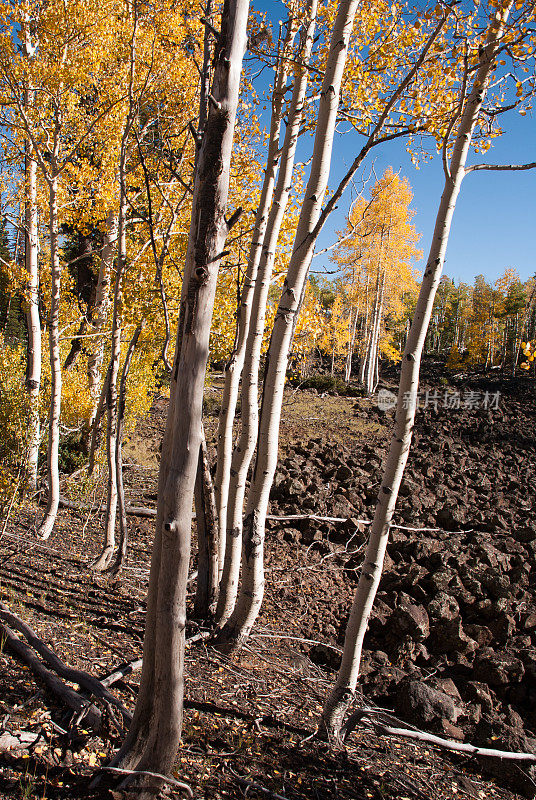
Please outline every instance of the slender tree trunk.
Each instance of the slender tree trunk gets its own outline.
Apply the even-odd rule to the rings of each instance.
[[[51,398],[50,403],[47,460],[48,499],[44,517],[38,530],[38,535],[43,539],[48,539],[52,531],[56,518],[59,505],[59,467],[58,463],[60,431],[59,427],[61,408],[61,393],[62,381],[59,336],[59,318],[61,283],[61,269],[58,242],[58,176],[53,172],[49,182],[49,227],[51,270],[51,293],[49,323],[49,341],[51,376]],[[53,165],[57,156],[58,143],[56,141]]]
[[[84,317],[81,321],[77,332],[71,341],[71,347],[62,367],[64,372],[69,371],[76,363],[82,349],[82,339],[86,334],[88,327],[88,320]]]
[[[109,212],[106,221],[106,229],[104,235],[104,242],[102,247],[97,281],[95,305],[91,323],[91,333],[96,334],[103,333],[96,341],[89,356],[87,369],[89,389],[92,400],[92,409],[88,425],[89,430],[92,430],[97,412],[100,390],[102,365],[104,357],[105,339],[104,332],[108,319],[110,303],[110,278],[117,245],[118,225],[117,212],[114,210]]]
[[[105,374],[101,389],[91,430],[91,438],[89,452],[88,475],[92,475],[95,464],[95,456],[100,444],[102,428],[102,420],[107,403],[108,386],[109,382],[111,365],[110,364]]]
[[[370,302],[369,291],[370,275],[367,273],[366,290],[365,288],[366,295],[365,312],[362,327],[360,362],[359,382],[363,387],[365,384],[365,380],[367,360],[368,351],[370,344]]]
[[[31,144],[27,140],[25,147],[25,264],[27,275],[27,307],[26,316],[28,336],[26,373],[26,388],[29,397],[28,430],[27,436],[28,450],[26,470],[27,474],[27,485],[30,492],[34,492],[37,487],[37,473],[40,438],[39,396],[41,380],[41,363],[42,341],[39,309],[38,222],[37,193],[37,163],[32,154]],[[23,53],[26,59],[30,59],[34,51],[28,21],[24,21],[22,28]],[[34,92],[27,88],[24,94],[24,107],[30,109],[34,101]]]
[[[240,438],[232,457],[227,511],[225,555],[216,615],[219,626],[227,620],[234,608],[238,590],[242,544],[242,520],[247,474],[257,441],[258,421],[258,379],[268,295],[278,239],[289,197],[298,138],[302,120],[308,77],[306,66],[310,58],[315,26],[317,4],[316,0],[310,0],[307,13],[308,19],[302,34],[299,61],[295,68],[294,83],[281,157],[280,167],[266,228],[253,294],[250,321],[246,344],[242,384],[241,425]]]
[[[123,274],[126,257],[126,214],[127,210],[126,187],[126,137],[124,133],[121,151],[120,176],[120,204],[118,226],[118,252],[114,291],[110,363],[107,375],[107,463],[108,469],[106,515],[103,548],[97,559],[90,565],[94,571],[104,571],[111,563],[114,555],[116,518],[118,495],[117,479],[118,475],[117,458],[119,414],[117,384],[121,353],[121,317],[122,313],[121,300]],[[128,122],[125,131],[129,127]]]
[[[381,334],[381,330],[383,321],[384,297],[385,293],[385,271],[382,277],[382,284],[380,302],[378,311],[375,338],[374,370],[372,388],[372,394],[376,391],[379,381],[379,358],[380,350],[379,346]]]
[[[312,235],[320,216],[328,179],[341,84],[354,17],[359,4],[358,0],[341,0],[333,30],[325,75],[323,79],[310,175],[300,215],[288,271],[276,316],[266,362],[257,456],[249,494],[243,528],[242,584],[239,597],[233,612],[221,633],[220,640],[225,647],[236,645],[248,636],[260,609],[264,591],[264,572],[263,559],[265,524],[269,495],[277,462],[278,436],[286,369],[295,321],[317,237]]]
[[[380,265],[378,265],[378,272],[376,278],[375,298],[370,327],[370,332],[367,337],[368,341],[368,349],[366,361],[366,390],[368,395],[372,395],[374,390],[373,386],[374,382],[374,372],[376,360],[377,346],[377,331],[380,300]]]
[[[190,233],[185,265],[175,360],[171,383],[170,402],[161,459],[156,527],[149,585],[141,683],[132,725],[115,762],[125,767],[168,773],[173,765],[182,729],[185,605],[189,563],[193,496],[201,436],[202,402],[211,321],[218,269],[226,237],[233,221],[227,222],[224,215],[227,202],[231,153],[242,61],[246,40],[248,0],[226,0],[222,12],[222,29],[215,46],[214,71],[209,118],[201,145],[195,177]]]
[[[116,456],[115,460],[117,493],[119,510],[120,538],[117,554],[113,564],[110,568],[110,572],[115,575],[119,573],[126,557],[128,542],[128,528],[122,466],[122,441],[127,392],[127,382],[133,355],[142,330],[142,322],[136,328],[128,346],[122,371],[120,383],[118,402]]]
[[[30,149],[27,144],[26,165],[25,241],[25,264],[28,278],[26,286],[28,307],[26,313],[28,336],[26,380],[26,388],[29,396],[27,478],[28,489],[32,492],[36,490],[40,434],[39,397],[41,378],[41,330],[39,310],[38,230],[37,219],[37,164],[30,154]]]
[[[455,206],[465,172],[465,165],[474,128],[478,119],[497,48],[511,4],[501,12],[501,23],[492,23],[471,91],[467,99],[461,116],[436,220],[431,248],[423,278],[413,321],[403,357],[394,430],[364,561],[346,631],[342,661],[335,686],[328,697],[322,714],[321,725],[330,736],[338,737],[345,714],[354,694],[358,678],[363,641],[372,607],[381,576],[391,521],[410,448],[416,408],[421,356],[436,293],[440,279]]]
[[[252,303],[264,238],[267,226],[268,214],[272,200],[279,157],[279,139],[284,107],[284,97],[288,73],[288,49],[294,37],[294,24],[289,20],[287,35],[280,54],[272,98],[272,111],[268,144],[267,163],[255,220],[248,260],[237,318],[237,329],[236,344],[225,366],[225,378],[217,439],[217,461],[215,485],[219,532],[219,546],[218,551],[219,577],[222,578],[226,544],[227,514],[233,443],[233,427],[240,382],[244,361],[251,314]]]
[[[355,310],[353,318],[350,328],[350,337],[348,351],[345,368],[345,382],[349,383],[351,378],[353,357],[357,331],[357,325],[359,317],[359,303]]]
[[[203,430],[200,448],[195,487],[196,520],[198,551],[197,569],[198,573],[194,606],[194,615],[199,619],[209,619],[215,614],[218,591],[218,522],[216,510],[215,496],[211,476],[205,435]]]

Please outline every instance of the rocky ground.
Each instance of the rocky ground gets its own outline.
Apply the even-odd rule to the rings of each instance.
[[[427,799],[536,797],[536,782],[530,770],[494,761],[445,754],[431,747],[380,737],[361,726],[351,737],[343,755],[318,742],[299,743],[310,733],[339,661],[345,625],[374,508],[393,415],[372,401],[288,390],[283,413],[280,464],[271,494],[271,515],[311,514],[348,520],[336,523],[308,520],[269,523],[267,538],[267,593],[261,617],[248,646],[229,661],[207,648],[189,650],[185,741],[177,773],[193,785],[195,797],[282,796],[288,798],[423,798]],[[499,749],[536,751],[536,604],[534,596],[536,537],[534,498],[536,400],[533,385],[526,381],[453,378],[430,366],[425,372],[413,446],[398,505],[385,569],[366,640],[360,689],[366,702],[393,711],[400,720],[447,738]],[[63,512],[54,535],[46,546],[32,539],[33,510],[17,510],[0,541],[0,586],[3,600],[32,625],[70,663],[102,675],[122,660],[139,656],[152,521],[132,519],[132,549],[123,577],[113,585],[87,571],[87,562],[99,550],[99,514]],[[121,733],[112,730],[108,737],[61,736],[51,723],[66,724],[56,705],[6,651],[0,653],[4,726],[45,729],[38,753],[4,757],[3,797],[88,797],[88,775],[117,745]],[[161,397],[126,449],[125,479],[134,504],[154,504],[156,465],[166,403]],[[208,392],[208,436],[215,436],[218,382]],[[136,678],[119,687],[124,702],[131,705]],[[103,486],[91,487],[96,500]]]
[[[536,605],[534,601],[536,534],[534,487],[536,400],[532,386],[514,381],[457,381],[438,387],[430,374],[425,381],[412,449],[401,492],[385,568],[365,644],[362,689],[366,697],[394,709],[400,718],[455,739],[505,749],[536,750],[536,715]],[[339,568],[324,573],[325,600],[309,604],[309,615],[328,644],[342,645],[348,607],[345,581],[356,583],[368,526],[358,521],[371,518],[386,453],[386,444],[344,445],[334,453],[328,434],[292,448],[283,461],[272,492],[274,513],[291,514],[305,508],[314,513],[352,518],[344,525],[304,521],[295,529],[277,530],[276,536],[318,553],[319,563],[334,562]],[[339,658],[332,649],[316,646],[309,653],[314,662],[335,669]],[[353,408],[358,417],[384,422],[393,415],[357,401]],[[519,776],[518,784],[533,792],[532,780]],[[282,592],[293,603],[296,595],[293,587]],[[460,408],[447,408],[459,397]]]

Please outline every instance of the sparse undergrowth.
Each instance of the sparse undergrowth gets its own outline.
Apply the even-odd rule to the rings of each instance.
[[[451,736],[460,735],[506,749],[526,746],[519,737],[532,735],[533,716],[529,661],[534,655],[530,592],[532,556],[525,558],[527,582],[513,575],[520,549],[530,546],[528,531],[514,546],[515,531],[532,530],[533,500],[523,489],[534,478],[534,399],[515,393],[513,384],[503,386],[504,402],[496,414],[463,410],[457,415],[425,408],[417,418],[417,435],[396,520],[404,526],[440,528],[447,534],[395,532],[365,654],[362,684],[365,700],[406,713],[397,700],[398,687],[417,682],[448,695],[458,713],[446,731],[441,716],[417,724]],[[366,728],[358,728],[342,753],[316,740],[301,743],[312,732],[338,662],[345,620],[359,567],[366,526],[355,522],[340,526],[306,521],[282,525],[271,521],[267,537],[267,595],[261,618],[248,645],[230,660],[203,646],[187,650],[186,720],[176,775],[190,784],[198,798],[266,797],[271,792],[291,800],[345,798],[375,800],[452,800],[459,797],[513,800],[516,790],[485,776],[482,763],[400,740],[381,738]],[[18,509],[1,542],[0,581],[2,600],[31,624],[67,663],[99,675],[140,654],[152,521],[130,518],[132,545],[121,581],[110,584],[85,568],[100,542],[100,515],[63,510],[50,542],[36,542],[30,530],[38,510]],[[288,390],[283,411],[281,461],[272,495],[271,514],[313,513],[370,520],[391,418],[369,401]],[[122,739],[112,720],[101,738],[85,731],[83,723],[68,736],[65,712],[6,650],[0,651],[0,708],[6,729],[42,731],[42,739],[23,757],[2,756],[1,797],[51,798],[113,797],[103,789],[99,794],[88,792],[89,777]],[[166,400],[158,399],[129,444],[124,475],[130,502],[154,505],[159,438],[165,418]],[[525,671],[519,682],[488,687],[484,671],[488,633],[493,630],[495,649],[509,652],[513,666],[519,661]],[[458,644],[444,644],[453,624],[445,625],[439,601],[459,615]],[[132,675],[114,689],[125,704],[132,707],[138,675]],[[485,623],[478,619],[482,590],[491,595],[496,618]],[[495,557],[497,565],[499,596],[485,579]],[[512,612],[506,582],[522,592]],[[213,443],[217,419],[207,417],[208,437]],[[428,624],[418,622],[417,606],[427,608]],[[481,577],[470,566],[478,547]],[[511,642],[497,627],[502,620],[511,630]],[[473,570],[473,585],[468,587],[462,570]],[[524,457],[515,459],[513,438]],[[438,601],[430,608],[430,591]]]

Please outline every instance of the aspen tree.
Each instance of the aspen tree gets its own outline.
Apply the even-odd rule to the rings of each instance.
[[[415,246],[418,239],[414,226],[409,223],[414,213],[408,208],[413,196],[407,179],[402,179],[389,168],[372,188],[370,201],[359,196],[348,217],[347,224],[333,258],[342,271],[342,280],[348,288],[348,295],[355,303],[364,300],[365,308],[362,323],[360,354],[362,361],[360,376],[368,394],[372,394],[376,388],[380,350],[396,360],[398,354],[391,345],[392,336],[385,331],[384,318],[387,313],[393,319],[399,318],[404,308],[403,299],[405,293],[416,286],[411,262],[422,254]]]
[[[30,142],[25,142],[25,249],[25,265],[27,273],[27,310],[26,314],[28,335],[26,385],[29,397],[27,474],[27,483],[29,491],[35,491],[37,484],[37,473],[40,437],[39,397],[41,379],[41,327],[39,309],[38,224],[37,193],[37,163],[33,156]],[[30,30],[30,19],[26,18],[22,26],[22,38],[24,58],[31,59],[36,46],[32,41]],[[34,92],[26,86],[24,96],[24,105],[28,110],[34,102]]]
[[[111,209],[107,214],[103,245],[100,253],[96,292],[95,306],[93,314],[93,319],[90,324],[90,329],[93,334],[101,334],[94,346],[89,356],[87,369],[89,390],[92,400],[92,410],[88,422],[88,431],[92,430],[96,418],[101,384],[101,373],[104,356],[105,339],[104,334],[105,327],[108,319],[110,303],[110,295],[109,290],[118,234],[118,217],[115,209]]]
[[[127,166],[131,131],[138,113],[139,98],[134,96],[134,82],[136,70],[136,42],[138,31],[138,16],[136,3],[133,7],[132,32],[130,43],[130,54],[128,96],[128,109],[120,145],[118,181],[119,187],[119,201],[116,272],[114,290],[110,361],[107,378],[107,454],[108,476],[104,542],[102,552],[91,566],[95,571],[102,571],[110,565],[114,554],[116,517],[118,494],[118,484],[122,482],[122,462],[118,438],[119,421],[117,384],[121,353],[122,321],[122,287],[127,251]],[[144,84],[148,83],[149,75]],[[123,536],[123,542],[127,539]]]
[[[289,197],[298,137],[303,120],[303,114],[308,78],[307,66],[310,58],[314,35],[317,5],[316,0],[311,0],[305,9],[300,47],[295,61],[293,90],[289,108],[284,140],[281,150],[280,165],[272,203],[265,226],[261,249],[255,248],[258,255],[256,275],[251,303],[250,322],[245,343],[245,355],[242,381],[241,430],[240,437],[232,457],[230,486],[225,530],[226,534],[225,556],[216,616],[219,624],[225,622],[233,610],[237,596],[240,566],[242,517],[247,474],[257,441],[258,411],[258,377],[265,323],[266,308],[277,244]]]
[[[316,240],[312,234],[320,216],[328,179],[341,85],[355,13],[359,5],[358,0],[344,0],[340,3],[334,26],[325,74],[323,79],[310,175],[298,224],[293,251],[274,325],[265,369],[264,398],[260,419],[258,452],[246,508],[243,530],[242,584],[235,608],[220,634],[219,640],[225,647],[236,644],[248,636],[260,609],[264,591],[263,553],[265,525],[269,494],[276,466],[279,425],[287,360],[294,328],[294,323]]]
[[[440,280],[454,209],[464,175],[474,167],[465,167],[474,131],[480,118],[482,107],[498,55],[508,44],[510,33],[507,22],[515,3],[498,1],[489,5],[490,16],[483,39],[475,45],[470,41],[476,55],[471,67],[466,60],[465,76],[450,124],[444,137],[443,156],[445,183],[436,219],[432,242],[412,324],[403,356],[394,430],[365,556],[346,631],[342,661],[336,682],[326,701],[321,719],[321,727],[332,737],[339,737],[346,711],[353,698],[357,682],[364,636],[381,575],[391,521],[409,452],[416,409],[421,355],[433,306],[434,297]],[[454,140],[450,146],[449,135],[455,131]]]
[[[59,330],[62,268],[59,243],[60,203],[63,188],[61,181],[79,148],[109,109],[106,100],[97,104],[90,110],[80,103],[80,98],[88,89],[87,74],[98,72],[107,53],[106,40],[114,31],[113,25],[102,26],[109,10],[110,3],[88,9],[77,3],[67,9],[63,3],[50,2],[32,17],[32,4],[20,6],[5,4],[2,8],[2,51],[0,55],[0,72],[4,97],[10,110],[4,123],[12,132],[14,144],[20,135],[28,144],[29,158],[35,162],[46,187],[50,260],[50,304],[48,320],[51,381],[51,396],[49,414],[47,460],[48,497],[46,510],[38,531],[42,538],[48,538],[54,525],[59,503],[59,473],[58,464],[62,383]],[[13,25],[20,24],[23,29],[30,18],[37,45],[30,59],[20,57],[12,35]],[[92,47],[92,38],[97,29],[101,35],[103,49]],[[33,97],[33,103],[27,102],[29,96]]]
[[[131,728],[114,762],[122,767],[168,774],[172,766],[181,734],[182,714],[186,585],[189,563],[193,497],[201,434],[202,403],[210,327],[218,268],[227,234],[238,217],[238,213],[226,221],[225,214],[229,181],[229,170],[243,54],[245,49],[248,0],[226,0],[223,6],[221,28],[215,43],[214,68],[208,120],[201,144],[195,175],[190,231],[183,283],[168,415],[163,443],[160,469],[156,529],[150,573],[141,683]]]
[[[279,160],[279,138],[284,109],[284,102],[288,73],[288,63],[296,28],[296,20],[290,16],[287,24],[285,36],[279,47],[276,61],[270,125],[265,172],[255,219],[237,319],[236,343],[225,366],[225,378],[217,437],[217,460],[215,487],[219,533],[218,563],[219,577],[222,577],[226,545],[227,516],[228,498],[233,446],[233,426],[241,376],[246,352],[253,294],[256,285],[257,273],[272,199]]]

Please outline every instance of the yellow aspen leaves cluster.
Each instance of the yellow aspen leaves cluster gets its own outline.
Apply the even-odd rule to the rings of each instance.
[[[536,342],[521,342],[521,347],[523,354],[527,360],[520,364],[520,368],[526,371],[530,369],[532,363],[536,358]]]

